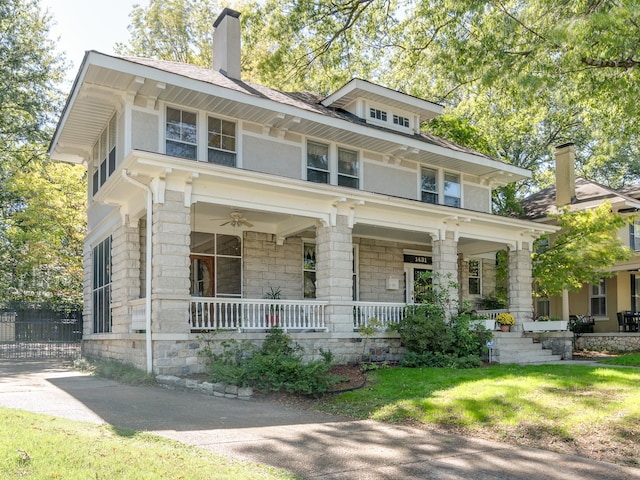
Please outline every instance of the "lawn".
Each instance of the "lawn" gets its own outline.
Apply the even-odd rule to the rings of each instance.
[[[293,479],[297,477],[278,469],[234,460],[146,433],[125,430],[79,422],[0,407],[0,478],[51,479],[79,480],[96,479],[194,479]]]
[[[628,368],[594,367],[575,365],[521,366],[501,365],[486,368],[463,370],[432,368],[413,369],[405,368],[381,369],[370,374],[370,384],[364,388],[320,400],[317,406],[324,411],[394,423],[420,424],[432,428],[568,453],[640,468],[640,370]]]
[[[628,353],[626,354],[622,354],[609,359],[601,360],[598,363],[614,365],[631,366],[635,366],[640,367],[640,353]]]

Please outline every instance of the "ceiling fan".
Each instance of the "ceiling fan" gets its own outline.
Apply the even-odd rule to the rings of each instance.
[[[244,216],[242,212],[232,211],[230,214],[230,219],[220,224],[222,226],[229,225],[235,228],[240,226],[253,227],[253,224],[248,221]]]

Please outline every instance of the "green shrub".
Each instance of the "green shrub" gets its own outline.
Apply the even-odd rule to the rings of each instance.
[[[207,365],[209,376],[211,381],[250,387],[264,391],[284,391],[292,393],[319,394],[327,391],[338,381],[338,377],[330,373],[333,357],[330,352],[321,351],[321,359],[303,363],[303,348],[296,344],[292,344],[291,339],[281,328],[273,327],[269,331],[260,349],[247,341],[239,342],[233,340],[222,342],[222,353],[214,354],[211,346],[212,340],[205,340],[206,344],[202,351],[203,355],[207,356]]]

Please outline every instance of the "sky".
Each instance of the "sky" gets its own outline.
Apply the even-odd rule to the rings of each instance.
[[[114,47],[117,42],[127,43],[129,36],[127,29],[129,22],[129,15],[134,4],[144,6],[148,5],[149,0],[40,0],[41,8],[48,11],[52,18],[51,38],[58,41],[58,51],[66,54],[67,62],[72,66],[67,73],[69,83],[74,79],[83,58],[86,50],[95,50],[108,54],[114,53]]]

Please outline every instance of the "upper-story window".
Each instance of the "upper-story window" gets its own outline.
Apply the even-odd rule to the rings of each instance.
[[[307,180],[318,183],[330,183],[329,160],[329,146],[318,142],[308,141],[307,144]]]
[[[629,224],[629,235],[630,233],[629,244],[630,248],[635,251],[640,250],[640,219],[636,218],[633,222]]]
[[[409,119],[406,117],[401,116],[393,114],[393,124],[409,128]]]
[[[358,152],[340,148],[338,150],[338,185],[355,188],[359,188],[359,169]]]
[[[228,121],[223,119],[212,117],[208,117],[208,162],[235,167],[236,165],[236,127],[234,122]]]
[[[370,117],[374,119],[386,122],[387,120],[387,112],[379,109],[374,108],[370,108]]]
[[[456,174],[449,173],[445,173],[444,178],[444,201],[445,205],[456,207],[460,207],[461,201],[461,191],[460,176]]]
[[[433,169],[422,167],[421,172],[421,200],[426,203],[438,204],[437,170]]]
[[[94,196],[99,189],[105,182],[110,175],[115,171],[116,163],[116,116],[114,115],[109,122],[107,126],[101,134],[98,140],[94,145],[93,150],[94,171],[92,177],[92,190]]]
[[[193,159],[197,159],[197,113],[185,111],[167,106],[166,115],[166,154],[178,157]]]

